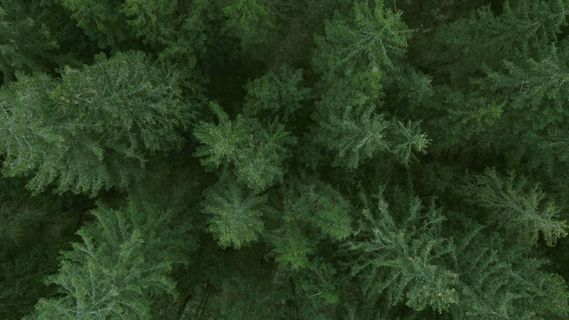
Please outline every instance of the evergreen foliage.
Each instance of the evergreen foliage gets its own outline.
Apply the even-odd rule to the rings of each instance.
[[[337,156],[337,163],[344,163],[351,168],[357,168],[361,161],[371,158],[379,152],[388,150],[389,144],[385,140],[386,131],[389,124],[381,115],[375,113],[373,106],[362,106],[356,111],[349,107],[342,113],[328,112],[325,114],[330,117],[319,123],[321,127],[317,137],[320,143],[333,151]]]
[[[428,306],[439,312],[446,311],[450,306],[459,302],[457,290],[458,274],[446,268],[441,262],[444,257],[451,254],[453,249],[449,241],[440,235],[440,229],[444,218],[439,209],[431,205],[425,209],[419,199],[404,197],[398,200],[408,200],[402,205],[407,212],[399,214],[401,221],[396,221],[381,193],[376,208],[364,207],[363,218],[353,240],[346,243],[348,254],[355,257],[351,270],[352,274],[362,278],[363,289],[370,303],[376,303],[383,294],[388,308],[403,302],[414,310],[421,311]]]
[[[129,40],[133,37],[132,31],[128,29],[128,25],[126,22],[125,16],[121,9],[121,5],[123,1],[117,1],[107,0],[103,1],[83,0],[64,0],[60,2],[71,14],[76,21],[77,25],[84,30],[87,35],[101,47],[119,46],[124,42]]]
[[[445,67],[440,70],[450,69],[451,79],[461,77],[479,71],[485,65],[496,67],[504,60],[518,60],[546,50],[549,45],[557,39],[557,35],[566,24],[567,7],[568,3],[564,0],[541,1],[523,0],[519,1],[503,1],[501,11],[498,15],[489,5],[484,6],[477,10],[469,17],[460,19],[440,29],[439,33],[435,39],[441,42],[440,51],[437,50],[436,60],[453,62]],[[457,59],[462,59],[459,66]]]
[[[59,81],[44,75],[24,76],[0,92],[2,119],[0,127],[2,134],[0,149],[5,156],[4,171],[7,176],[33,175],[27,187],[36,192],[40,192],[54,182],[59,192],[92,193],[115,186],[124,188],[138,174],[137,169],[142,167],[150,154],[173,149],[180,145],[182,139],[178,131],[185,126],[189,118],[188,110],[180,98],[180,93],[176,86],[176,77],[165,70],[147,64],[143,55],[139,53],[119,54],[109,60],[101,56],[95,65],[86,67],[80,71],[67,69]]]
[[[0,224],[2,228],[0,235],[0,317],[7,319],[19,318],[31,312],[35,304],[40,297],[49,296],[54,293],[53,288],[43,285],[44,278],[57,271],[58,251],[62,249],[69,240],[82,210],[75,202],[75,218],[66,211],[66,206],[74,203],[69,199],[55,199],[45,196],[31,198],[29,194],[23,190],[24,184],[22,180],[7,179],[0,181]]]
[[[141,320],[269,319],[282,320],[560,320],[569,318],[569,242],[567,222],[569,209],[569,85],[569,0],[61,0],[0,0],[0,319]]]
[[[568,297],[565,283],[559,276],[542,270],[546,262],[542,259],[528,257],[526,248],[511,245],[509,249],[505,249],[503,241],[496,234],[484,235],[479,228],[467,233],[459,243],[457,247],[456,258],[458,270],[464,270],[461,274],[459,289],[461,301],[465,303],[456,304],[451,313],[455,319],[541,319],[554,318],[556,314],[566,314],[568,309]]]
[[[266,196],[259,196],[241,187],[233,180],[229,181],[221,181],[210,190],[207,191],[204,201],[204,212],[211,216],[208,229],[214,236],[222,247],[232,246],[238,249],[245,245],[258,239],[258,235],[262,233],[264,225],[262,219],[263,213],[266,209]]]
[[[227,19],[227,23],[229,30],[235,34],[237,38],[241,40],[242,46],[246,49],[254,50],[252,46],[265,44],[271,41],[274,36],[273,32],[274,26],[274,8],[273,1],[247,0],[225,0],[224,3],[223,12]]]
[[[202,163],[207,167],[216,168],[223,164],[232,164],[237,179],[251,188],[257,190],[263,190],[283,177],[283,161],[287,156],[287,146],[294,143],[294,138],[285,130],[283,125],[277,122],[273,122],[264,125],[257,119],[244,117],[240,115],[234,120],[229,119],[228,115],[216,104],[212,104],[212,109],[219,121],[217,125],[210,122],[203,122],[197,125],[194,133],[197,139],[204,144],[197,149],[196,154],[202,158]]]
[[[272,71],[262,77],[249,82],[246,86],[247,92],[246,101],[243,107],[243,111],[245,115],[253,117],[261,117],[267,119],[283,118],[281,120],[286,122],[302,107],[302,103],[309,97],[310,90],[302,85],[303,75],[301,70],[294,70],[285,65],[281,67],[276,71]]]
[[[492,214],[491,219],[496,220],[497,225],[510,231],[518,240],[525,239],[532,244],[536,242],[540,234],[548,245],[554,245],[558,239],[567,236],[567,229],[566,222],[559,219],[559,209],[551,202],[546,200],[546,196],[539,186],[528,188],[526,179],[520,179],[516,180],[512,174],[505,178],[498,176],[495,170],[488,170],[482,175],[476,176],[467,188],[468,194],[472,196],[472,202],[481,207],[491,210]]]
[[[71,17],[67,14],[59,1],[55,0],[34,1],[5,0],[1,2],[0,13],[0,70],[2,74],[4,84],[14,80],[15,73],[47,72],[52,73],[54,69],[67,65],[78,65],[86,60],[83,54],[92,52],[92,47],[82,34],[80,29],[71,23]],[[73,45],[77,51],[71,52],[66,49],[68,45]]]
[[[123,212],[104,207],[93,211],[96,220],[79,229],[78,233],[83,242],[73,244],[73,249],[64,253],[58,273],[49,278],[49,282],[58,285],[63,295],[55,298],[40,300],[36,308],[37,312],[33,319],[114,319],[118,318],[141,319],[150,319],[153,299],[157,295],[166,294],[175,295],[175,284],[169,276],[173,263],[180,263],[177,249],[184,246],[183,230],[172,228],[175,224],[173,214],[147,204],[137,204],[131,201]],[[163,228],[171,230],[168,238],[161,238],[160,232]]]
[[[393,60],[403,55],[406,49],[410,32],[401,17],[400,13],[386,9],[383,1],[357,0],[354,4],[351,18],[345,18],[339,17],[326,24],[325,31],[326,37],[319,39],[320,54],[322,54],[320,67],[332,72],[340,69],[349,71],[362,65],[383,69],[393,66]]]

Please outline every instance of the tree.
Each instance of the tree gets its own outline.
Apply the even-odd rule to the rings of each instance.
[[[293,144],[295,140],[285,129],[283,125],[276,121],[264,126],[256,119],[244,117],[240,115],[234,120],[230,120],[227,114],[217,104],[211,104],[212,109],[219,121],[218,125],[208,122],[202,122],[195,128],[194,135],[204,145],[199,147],[196,153],[201,158],[204,165],[210,168],[216,168],[223,164],[232,164],[237,179],[252,189],[262,191],[282,178],[284,172],[283,163],[286,158],[287,147]]]
[[[111,1],[107,0],[103,1],[81,0],[61,0],[62,5],[70,12],[72,17],[76,20],[78,26],[100,47],[104,48],[116,46],[122,46],[127,42],[134,40],[133,32],[128,27],[127,20],[121,9],[122,1]]]
[[[247,92],[246,100],[243,107],[243,113],[250,117],[259,117],[262,119],[279,119],[286,123],[293,117],[294,113],[302,107],[302,103],[309,97],[310,90],[302,85],[303,75],[301,70],[294,70],[285,65],[274,71],[271,71],[262,77],[249,82],[246,86]]]
[[[353,108],[348,107],[342,114],[340,110],[335,111],[326,111],[327,118],[320,123],[321,128],[318,134],[317,138],[320,143],[337,154],[337,158],[336,163],[345,163],[347,167],[353,168],[357,168],[362,160],[368,159],[380,152],[388,150],[389,145],[385,137],[389,123],[380,115],[374,113],[375,109],[373,106],[362,106],[354,111]]]
[[[0,222],[2,226],[0,233],[0,316],[5,319],[19,319],[33,311],[34,306],[39,298],[54,295],[54,289],[43,284],[45,277],[57,271],[58,263],[58,251],[64,249],[75,230],[78,219],[83,210],[78,200],[67,198],[58,198],[47,195],[32,197],[25,189],[25,182],[21,179],[0,179]],[[70,217],[66,207],[73,204],[78,217]]]
[[[274,6],[272,1],[246,0],[224,0],[223,12],[227,19],[227,27],[232,32],[241,40],[242,47],[250,53],[255,47],[258,49],[274,40],[275,35],[274,31],[275,25],[273,12]]]
[[[343,110],[326,110],[319,122],[319,127],[315,138],[316,142],[333,152],[335,160],[333,164],[354,169],[359,167],[361,163],[382,153],[392,153],[404,164],[411,162],[414,152],[424,152],[430,142],[427,136],[419,129],[418,124],[410,121],[405,124],[398,121],[391,122],[375,112],[374,106],[363,106],[347,107]]]
[[[128,19],[127,22],[135,34],[150,43],[158,43],[167,45],[170,39],[174,37],[173,33],[177,31],[177,27],[180,23],[181,17],[176,14],[176,10],[180,7],[177,1],[171,0],[145,1],[143,0],[125,0],[120,9]]]
[[[494,101],[488,97],[475,93],[470,93],[453,90],[449,87],[445,86],[439,86],[435,91],[432,102],[435,106],[431,108],[431,112],[437,115],[425,124],[426,130],[433,142],[433,148],[437,150],[447,150],[453,148],[469,146],[474,147],[486,147],[491,144],[499,144],[503,133],[499,131],[505,110],[504,104]],[[446,128],[444,131],[439,130],[440,126]],[[510,142],[511,139],[504,139]]]
[[[317,103],[314,117],[318,126],[313,132],[314,140],[334,154],[334,164],[354,169],[359,167],[360,163],[381,153],[393,150],[405,164],[411,159],[411,151],[424,151],[429,141],[418,129],[417,125],[410,122],[404,127],[397,121],[387,121],[385,116],[380,112],[383,105],[383,84],[385,77],[396,69],[395,59],[404,55],[410,33],[401,18],[400,14],[385,8],[383,1],[374,1],[372,6],[369,1],[355,1],[353,9],[353,21],[338,18],[326,25],[326,36],[317,39],[318,49],[314,65],[322,74],[321,84],[323,88],[322,100]]]
[[[527,257],[527,251],[520,247],[510,246],[507,250],[503,241],[495,234],[488,235],[481,232],[480,228],[474,228],[469,232],[465,234],[457,245],[456,259],[458,271],[462,269],[458,291],[463,302],[454,306],[450,312],[454,319],[533,319],[552,318],[556,315],[563,315],[568,313],[568,296],[564,280],[557,275],[548,272],[542,269],[547,262],[542,259]]]
[[[567,2],[563,0],[545,1],[533,1],[524,0],[512,2],[504,0],[500,15],[498,14],[488,5],[482,7],[469,16],[443,26],[437,33],[435,37],[437,49],[433,51],[432,63],[443,61],[453,61],[455,62],[440,68],[450,75],[450,79],[459,82],[468,81],[470,77],[479,73],[484,65],[495,67],[505,60],[516,61],[543,51],[550,43],[555,41],[562,28],[566,24],[567,8]]]
[[[208,230],[214,235],[221,247],[233,247],[238,249],[255,241],[264,230],[264,224],[262,219],[265,211],[267,211],[267,197],[263,195],[258,195],[243,188],[231,178],[227,178],[220,181],[211,189],[206,192],[203,211],[210,216]]]
[[[132,319],[151,319],[153,302],[156,296],[165,295],[175,296],[175,283],[169,276],[172,266],[183,261],[178,249],[184,245],[185,226],[176,225],[174,214],[148,204],[136,203],[133,199],[124,210],[117,210],[105,207],[101,207],[92,212],[96,220],[82,227],[78,232],[82,242],[74,244],[72,249],[64,253],[58,273],[49,278],[49,282],[58,286],[62,295],[58,297],[40,300],[33,319],[111,319],[125,317]],[[161,230],[175,230],[168,233],[167,239],[160,237]]]
[[[566,48],[564,45],[559,51],[555,47],[546,55],[537,60],[531,59],[519,63],[505,62],[505,71],[487,70],[487,77],[481,85],[482,89],[488,92],[498,103],[507,106],[507,112],[504,112],[503,123],[501,132],[505,137],[523,135],[527,144],[538,145],[542,152],[548,156],[537,157],[519,150],[518,152],[532,158],[532,162],[541,165],[545,164],[551,166],[551,159],[558,159],[566,163],[567,159],[564,155],[567,144],[563,136],[568,129],[564,120],[568,117],[564,110],[566,86],[564,57]]]
[[[489,218],[509,232],[518,240],[524,240],[531,244],[535,244],[541,234],[547,244],[552,246],[561,238],[567,236],[567,226],[565,221],[559,219],[559,210],[552,202],[547,200],[545,194],[539,186],[528,187],[528,182],[525,178],[515,179],[513,173],[504,178],[498,175],[495,170],[488,170],[482,175],[474,176],[467,186],[465,191],[473,203],[481,207],[491,210],[492,214]]]
[[[186,126],[191,111],[181,100],[175,77],[166,70],[150,65],[142,53],[117,54],[111,59],[100,57],[95,65],[86,67],[81,71],[68,69],[59,82],[44,75],[24,76],[0,92],[1,97],[0,153],[5,154],[4,173],[9,176],[33,175],[27,187],[36,192],[40,192],[54,182],[59,192],[71,191],[75,193],[95,193],[99,190],[127,186],[140,172],[149,155],[178,148],[182,140],[178,130]]]
[[[359,227],[353,238],[345,244],[346,255],[354,261],[349,268],[353,276],[360,277],[367,297],[374,305],[385,298],[387,310],[403,301],[406,305],[417,311],[430,307],[439,312],[447,311],[451,306],[460,302],[457,290],[458,274],[447,268],[441,259],[452,254],[452,243],[440,234],[441,224],[444,219],[440,210],[432,204],[425,209],[418,198],[402,198],[405,212],[392,214],[384,197],[380,192],[378,203],[372,207],[364,207]],[[395,216],[399,216],[401,221],[395,220]]]
[[[393,66],[393,60],[403,55],[407,46],[407,40],[410,34],[399,13],[386,9],[383,0],[359,0],[354,2],[353,10],[351,19],[337,18],[327,23],[325,30],[326,36],[317,40],[320,55],[316,63],[320,70],[328,72],[336,72],[340,70],[351,70],[363,65],[382,70]]]
[[[16,73],[25,73],[40,72],[53,73],[54,69],[68,64],[77,65],[85,62],[93,49],[58,1],[52,0],[42,1],[41,4],[35,1],[23,0],[25,1],[3,0],[0,5],[0,44],[1,48],[0,69],[2,73],[2,80],[4,84],[14,80]],[[70,49],[71,45],[75,49],[73,53]]]

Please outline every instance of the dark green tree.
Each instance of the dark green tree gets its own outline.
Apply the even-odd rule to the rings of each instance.
[[[178,130],[184,128],[192,111],[182,102],[175,75],[165,69],[151,65],[141,53],[119,54],[109,60],[101,56],[95,65],[86,67],[81,71],[67,69],[61,80],[56,80],[44,75],[24,76],[0,92],[1,132],[0,153],[5,155],[4,172],[8,176],[31,175],[28,187],[35,192],[40,192],[54,182],[59,192],[94,193],[101,189],[127,186],[139,173],[149,156],[158,152],[176,149],[182,140]]]
[[[229,178],[225,178],[206,192],[203,211],[210,216],[208,230],[214,235],[221,247],[234,247],[238,249],[245,245],[255,241],[264,230],[263,216],[265,211],[267,211],[267,200],[266,196],[256,194],[242,187],[233,180]]]
[[[464,191],[472,198],[472,202],[478,206],[490,210],[491,215],[490,219],[494,220],[497,225],[511,233],[518,240],[522,239],[531,244],[535,244],[540,236],[549,245],[553,245],[561,238],[567,236],[567,226],[565,220],[559,220],[559,210],[551,200],[547,200],[543,190],[538,186],[529,187],[526,179],[515,179],[513,174],[503,178],[498,175],[495,170],[488,170],[483,175],[475,176]]]
[[[376,205],[370,204],[363,209],[360,225],[353,238],[345,244],[346,255],[354,258],[349,269],[354,276],[360,277],[366,297],[372,305],[385,300],[384,308],[388,309],[403,302],[412,309],[419,311],[429,307],[436,311],[441,312],[448,310],[450,306],[460,303],[457,288],[459,275],[444,265],[444,259],[452,254],[452,242],[441,234],[441,225],[444,220],[441,210],[431,204],[425,207],[418,198],[403,197],[397,200],[408,200],[398,205],[407,212],[393,213],[381,192]]]
[[[2,82],[7,83],[15,79],[15,73],[29,73],[36,72],[53,73],[54,69],[69,65],[78,65],[90,60],[89,54],[93,52],[93,47],[87,40],[58,0],[28,1],[3,0],[0,4],[0,70],[2,74]]]
[[[120,210],[102,207],[92,212],[96,220],[81,228],[78,232],[82,242],[73,244],[73,249],[64,253],[58,273],[49,278],[49,282],[59,286],[62,296],[40,300],[36,308],[36,313],[31,319],[117,319],[123,317],[134,319],[150,319],[154,302],[157,296],[166,294],[175,296],[175,282],[169,276],[173,265],[184,262],[185,240],[186,226],[176,224],[174,212],[164,212],[162,208],[131,200],[126,209]],[[170,230],[167,238],[160,237],[160,231],[166,229]]]
[[[216,104],[211,104],[213,111],[218,119],[218,124],[203,122],[197,125],[194,134],[203,145],[197,149],[196,154],[202,158],[202,163],[209,168],[218,168],[222,165],[231,164],[238,180],[254,190],[263,190],[282,179],[285,170],[283,161],[287,158],[287,147],[296,141],[286,130],[280,122],[272,122],[268,124],[262,124],[258,119],[239,116],[234,120],[229,119],[228,115]]]

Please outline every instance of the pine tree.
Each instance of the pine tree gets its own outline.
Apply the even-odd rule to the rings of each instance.
[[[301,70],[294,70],[285,65],[274,71],[271,71],[262,77],[249,82],[246,86],[247,92],[246,100],[243,107],[243,113],[249,117],[258,117],[262,119],[269,119],[273,120],[278,119],[284,122],[288,121],[293,117],[294,113],[302,107],[302,103],[309,97],[310,90],[302,86],[303,74]]]
[[[110,59],[100,58],[96,64],[79,71],[68,69],[59,82],[44,75],[25,76],[1,91],[0,153],[5,154],[4,173],[9,176],[33,175],[27,187],[37,192],[44,190],[49,185],[55,182],[58,192],[71,191],[75,193],[94,193],[101,189],[126,186],[138,175],[148,156],[157,152],[175,149],[182,140],[178,130],[186,125],[191,111],[181,102],[175,76],[148,63],[141,53],[119,54]]]
[[[567,236],[567,226],[565,221],[559,219],[559,210],[551,201],[546,199],[546,195],[539,186],[528,186],[528,181],[523,178],[518,179],[512,174],[504,178],[499,176],[495,170],[488,170],[482,175],[474,176],[472,180],[467,186],[466,191],[472,202],[481,207],[492,211],[491,220],[495,220],[498,226],[507,230],[518,240],[523,240],[531,244],[535,244],[541,235],[548,245],[553,245],[561,238]]]
[[[293,193],[286,196],[285,201],[286,219],[292,219],[302,221],[308,225],[318,229],[321,234],[334,240],[342,240],[349,236],[351,232],[351,219],[350,214],[352,210],[351,205],[342,194],[329,185],[317,181],[311,184],[301,185]]]
[[[405,124],[398,121],[389,121],[376,112],[375,106],[360,106],[348,107],[343,110],[326,110],[319,122],[319,126],[316,136],[316,142],[335,154],[334,164],[354,169],[359,167],[361,163],[378,155],[391,153],[395,155],[401,163],[408,164],[412,159],[415,152],[424,152],[429,144],[429,139],[419,128],[418,124],[410,121]]]
[[[217,61],[210,63],[203,58],[217,54],[211,47],[220,47],[225,37],[219,35],[219,24],[223,18],[221,1],[209,1],[205,0],[185,1],[161,0],[157,1],[135,0],[124,0],[117,12],[125,29],[123,33],[128,35],[129,40],[123,44],[116,44],[112,46],[139,47],[144,46],[157,55],[161,62],[176,68],[184,86],[193,93],[200,92],[204,89],[200,86],[209,81],[211,69]],[[116,22],[108,21],[111,26],[108,30],[114,30]]]
[[[418,312],[428,307],[439,312],[447,311],[450,306],[459,303],[457,288],[458,274],[444,266],[444,258],[452,254],[452,245],[449,239],[440,234],[441,224],[444,219],[440,210],[432,205],[424,207],[419,199],[405,197],[398,200],[408,200],[400,205],[405,212],[393,213],[381,192],[376,206],[364,208],[360,226],[353,238],[345,244],[346,253],[352,262],[350,266],[352,275],[360,277],[369,303],[375,304],[384,299],[386,304],[385,308],[393,307],[402,302]],[[396,220],[397,215],[401,220]]]
[[[176,1],[172,0],[147,1],[141,0],[125,0],[120,9],[123,13],[128,18],[127,22],[131,29],[137,36],[142,38],[149,43],[158,43],[167,45],[169,40],[173,38],[182,17],[175,13],[180,7]]]
[[[553,46],[551,51],[538,60],[530,59],[519,63],[505,62],[505,71],[487,70],[487,77],[481,84],[482,89],[487,92],[500,104],[507,106],[507,112],[504,112],[502,127],[500,131],[506,141],[510,141],[509,136],[523,136],[524,144],[537,146],[545,156],[535,157],[533,153],[523,152],[527,147],[518,148],[517,152],[531,158],[535,166],[544,164],[550,167],[554,166],[551,161],[567,161],[566,153],[567,143],[563,136],[568,129],[564,120],[567,116],[564,110],[565,98],[565,71],[567,67],[565,62],[566,46],[564,45],[559,50]]]
[[[71,14],[76,21],[78,26],[100,47],[104,48],[116,46],[123,46],[126,42],[134,40],[134,33],[128,28],[127,19],[121,9],[122,1],[113,1],[107,0],[103,1],[81,0],[62,0],[61,3]]]
[[[203,212],[210,216],[208,230],[214,235],[221,247],[233,247],[238,249],[257,240],[259,236],[264,230],[263,216],[268,209],[266,204],[267,200],[266,196],[256,194],[240,186],[234,179],[228,178],[224,178],[209,190],[205,193],[204,205]]]
[[[553,318],[557,315],[567,315],[569,298],[564,280],[557,275],[544,271],[544,266],[547,262],[543,260],[529,256],[524,248],[512,246],[506,249],[503,241],[495,234],[489,235],[483,234],[479,228],[475,228],[462,237],[457,245],[456,256],[457,270],[461,270],[459,293],[462,303],[453,306],[451,312],[453,319],[542,319]]]
[[[433,142],[433,148],[437,150],[446,150],[459,148],[467,146],[476,147],[486,147],[491,144],[498,145],[503,134],[497,134],[505,111],[505,105],[477,93],[470,93],[453,90],[447,86],[439,86],[435,91],[432,102],[435,106],[431,111],[435,116],[427,123],[425,123],[425,129]],[[447,128],[443,131],[438,129],[442,127]]]
[[[15,79],[15,73],[24,73],[41,72],[52,73],[55,68],[68,64],[76,65],[86,60],[83,55],[88,54],[92,51],[91,47],[58,1],[54,0],[46,0],[41,2],[25,0],[23,1],[5,0],[0,3],[0,69],[3,77],[1,81],[5,84]],[[72,53],[71,46],[75,49]]]
[[[175,215],[171,212],[164,212],[161,208],[146,204],[141,204],[131,200],[126,209],[118,210],[102,207],[92,212],[96,220],[82,227],[78,233],[83,242],[73,244],[73,249],[64,253],[59,272],[49,278],[49,282],[58,286],[61,292],[59,297],[41,300],[36,307],[36,313],[32,319],[114,319],[126,317],[130,319],[150,319],[154,297],[162,295],[175,296],[175,283],[169,276],[173,264],[183,262],[183,254],[177,249],[184,246],[184,225],[176,227]],[[166,238],[160,237],[161,231],[171,229]]]
[[[441,28],[435,36],[437,48],[433,61],[451,61],[455,62],[446,66],[441,66],[441,70],[446,70],[450,75],[450,79],[461,82],[480,71],[484,65],[495,67],[501,64],[503,60],[516,61],[543,51],[549,44],[557,39],[562,27],[566,25],[567,8],[568,4],[565,0],[537,1],[523,0],[519,1],[504,1],[500,14],[496,14],[489,5],[484,6],[467,18],[462,18]]]
[[[217,168],[223,164],[232,164],[237,179],[252,189],[262,191],[282,178],[284,171],[283,162],[286,158],[287,147],[294,143],[295,139],[286,131],[283,125],[277,122],[273,122],[267,125],[262,125],[257,119],[244,117],[240,115],[234,120],[230,120],[228,115],[217,104],[211,104],[212,108],[219,121],[218,125],[208,122],[202,122],[194,129],[194,135],[204,145],[199,147],[196,153],[206,167]]]
[[[229,30],[235,34],[237,38],[241,40],[241,44],[247,53],[252,54],[255,47],[258,51],[264,45],[273,41],[276,35],[274,30],[275,26],[274,7],[273,1],[245,0],[224,0],[223,12],[227,19],[227,26]]]
[[[372,105],[366,108],[359,107],[356,111],[349,107],[342,113],[328,111],[326,114],[329,118],[320,123],[321,128],[318,134],[318,141],[332,151],[337,154],[337,158],[336,163],[346,163],[346,167],[357,168],[362,160],[368,159],[380,152],[388,150],[389,144],[385,140],[386,131],[389,123],[380,115],[374,113],[375,109]]]
[[[401,56],[405,53],[410,32],[402,20],[401,14],[385,8],[383,0],[356,0],[353,7],[353,16],[348,19],[344,18],[337,18],[327,23],[325,30],[326,36],[318,39],[319,55],[316,66],[321,70],[328,72],[335,72],[341,70],[349,71],[363,67],[377,68],[383,70],[393,66],[393,60]]]
[[[19,319],[32,311],[35,304],[39,298],[55,294],[53,288],[44,285],[43,281],[45,277],[57,270],[58,260],[58,251],[65,247],[75,229],[78,220],[67,212],[65,206],[75,202],[71,199],[60,199],[45,195],[33,197],[25,190],[25,182],[20,179],[0,179],[0,186],[0,316],[4,319]],[[75,203],[76,213],[81,218],[80,207]]]
[[[354,169],[359,167],[361,162],[372,158],[382,152],[392,151],[405,163],[409,162],[413,151],[424,151],[428,143],[426,136],[418,130],[417,125],[410,122],[404,127],[397,120],[389,121],[380,112],[383,105],[383,84],[386,75],[393,71],[396,67],[395,59],[402,56],[405,52],[410,33],[399,14],[386,9],[382,1],[374,1],[372,6],[368,1],[355,1],[353,11],[353,24],[341,18],[326,25],[326,36],[318,39],[318,53],[315,62],[316,68],[322,73],[323,99],[317,103],[314,117],[318,126],[314,133],[316,142],[333,153],[335,158],[334,164]]]
[[[555,47],[551,49],[551,54],[538,61],[531,59],[517,65],[512,62],[505,62],[505,71],[503,72],[488,70],[487,87],[493,92],[500,92],[500,95],[508,99],[508,103],[513,110],[518,110],[525,109],[529,111],[538,110],[546,104],[552,104],[555,109],[560,109],[563,103],[565,91],[564,86],[567,83],[565,69],[567,67],[563,61],[564,57],[559,57],[558,51]],[[544,118],[552,121],[552,116]]]

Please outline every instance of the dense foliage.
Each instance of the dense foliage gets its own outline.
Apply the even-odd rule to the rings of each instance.
[[[193,319],[372,320],[450,319],[457,320],[560,320],[569,318],[569,174],[569,0],[0,0],[0,318],[35,320]]]

